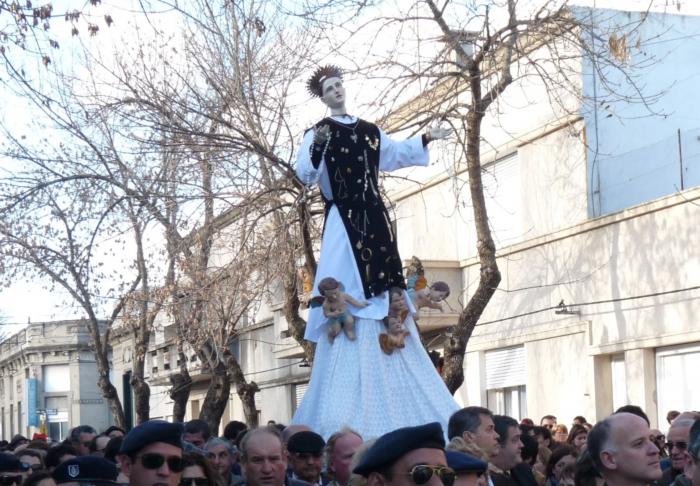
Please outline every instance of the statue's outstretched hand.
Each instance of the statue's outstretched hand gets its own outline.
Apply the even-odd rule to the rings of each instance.
[[[314,143],[318,145],[323,145],[330,137],[330,127],[327,125],[323,125],[314,131]]]
[[[439,126],[435,126],[430,128],[427,133],[429,141],[438,140],[444,139],[448,137],[452,134],[452,128],[444,128]]]

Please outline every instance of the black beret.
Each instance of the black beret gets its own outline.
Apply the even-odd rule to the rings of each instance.
[[[118,475],[118,471],[115,464],[103,458],[95,456],[80,456],[63,462],[57,466],[51,475],[57,484],[72,482],[90,482],[111,483],[115,482]]]
[[[369,448],[360,462],[352,472],[366,477],[372,472],[379,471],[392,464],[406,453],[416,449],[425,448],[444,449],[445,445],[444,435],[442,427],[438,421],[419,426],[401,428],[388,433],[378,438],[374,444]]]
[[[22,464],[16,456],[10,453],[0,452],[0,472],[16,472],[27,471],[29,468],[25,466],[22,466]]]
[[[475,473],[480,474],[486,471],[488,466],[487,463],[477,458],[462,452],[448,450],[450,451],[446,451],[446,458],[448,466],[454,470],[457,474],[468,473]]]
[[[292,435],[287,442],[287,449],[289,452],[300,453],[321,453],[325,446],[325,442],[319,434],[311,431],[301,431]]]
[[[124,438],[119,453],[129,455],[136,453],[147,445],[158,442],[170,444],[177,447],[182,448],[182,436],[184,428],[183,423],[172,423],[160,420],[150,420],[142,423],[130,431]]]

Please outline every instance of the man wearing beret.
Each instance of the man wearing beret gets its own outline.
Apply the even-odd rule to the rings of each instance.
[[[153,420],[142,423],[130,431],[124,438],[119,453],[119,458],[122,472],[129,478],[129,484],[136,486],[174,486],[178,485],[184,466],[182,458],[182,443],[183,425],[179,423],[173,423],[157,420]]]
[[[0,452],[0,484],[11,486],[20,486],[28,474],[29,468],[21,463],[17,457],[10,453]]]
[[[448,467],[444,449],[445,445],[442,427],[437,421],[424,425],[398,429],[381,436],[368,450],[353,472],[367,478],[367,486],[441,486],[452,486],[455,480],[455,472]]]
[[[311,431],[300,431],[291,436],[287,443],[287,447],[289,462],[292,472],[292,478],[302,480],[317,486],[323,485],[321,474],[323,451],[325,447],[325,442],[319,434]]]
[[[71,486],[79,486],[85,483],[89,483],[96,486],[101,486],[114,485],[119,472],[115,464],[103,458],[94,456],[80,456],[66,461],[62,463],[53,471],[52,476],[58,485]]]
[[[451,450],[447,450],[446,457],[448,466],[454,470],[456,474],[454,486],[477,486],[479,478],[484,474],[488,467],[487,463],[479,459],[465,453]]]

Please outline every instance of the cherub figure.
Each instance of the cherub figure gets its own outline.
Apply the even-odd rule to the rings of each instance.
[[[356,340],[355,325],[353,316],[348,312],[347,303],[359,308],[367,307],[369,303],[365,301],[359,301],[344,292],[342,284],[332,277],[326,277],[319,282],[318,287],[319,292],[323,298],[323,312],[328,321],[329,328],[328,335],[330,342],[334,342],[335,338],[343,331],[350,340]]]
[[[425,287],[419,290],[414,291],[411,296],[416,312],[414,316],[414,320],[418,320],[420,317],[419,309],[426,307],[439,310],[444,313],[442,302],[450,295],[450,289],[447,283],[440,281],[436,281],[428,287]]]
[[[383,352],[388,355],[392,354],[395,348],[405,348],[405,338],[411,334],[406,329],[400,317],[388,315],[383,321],[387,329],[387,333],[383,333],[379,335],[380,346]]]

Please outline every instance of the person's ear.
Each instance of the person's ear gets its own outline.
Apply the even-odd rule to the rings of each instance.
[[[606,469],[610,469],[614,470],[617,469],[617,465],[616,458],[613,452],[605,450],[600,453],[601,462]]]
[[[118,455],[118,459],[120,467],[120,470],[125,476],[130,477],[131,473],[131,469],[133,465],[131,458],[127,455]]]
[[[384,486],[387,482],[385,477],[381,474],[377,472],[371,472],[367,479],[367,486]]]

